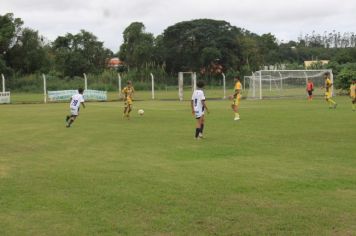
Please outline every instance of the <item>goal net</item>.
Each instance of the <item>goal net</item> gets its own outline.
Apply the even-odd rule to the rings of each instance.
[[[252,76],[245,76],[244,79],[248,88],[248,94],[247,99],[281,98],[282,97],[306,97],[307,95],[306,87],[308,79],[312,81],[314,85],[313,95],[318,96],[323,96],[325,90],[321,89],[324,85],[324,74],[329,71],[331,80],[333,83],[333,77],[332,70],[262,70],[253,73]]]

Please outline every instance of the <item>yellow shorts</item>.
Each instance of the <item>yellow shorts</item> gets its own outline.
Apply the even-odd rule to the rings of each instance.
[[[129,106],[133,104],[133,101],[131,99],[127,99],[124,104],[125,104],[125,107]]]
[[[233,101],[232,105],[238,106],[240,102],[241,98],[241,95],[237,95],[237,97],[233,99]]]

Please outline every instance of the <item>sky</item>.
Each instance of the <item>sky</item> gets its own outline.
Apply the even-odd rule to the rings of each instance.
[[[152,33],[156,36],[163,33],[166,28],[182,21],[205,18],[220,20],[224,20],[235,26],[246,29],[257,34],[272,33],[281,41],[297,40],[298,36],[302,34],[310,34],[313,30],[321,34],[335,30],[339,32],[356,32],[356,0],[263,0],[174,0],[74,0],[0,0],[0,15],[10,12],[24,21],[24,26],[37,30],[42,35],[51,41],[68,33],[76,34],[82,29],[91,32],[98,37],[98,40],[104,42],[104,46],[116,53],[123,41],[122,33],[129,24],[136,21],[141,22],[146,26],[146,32]]]

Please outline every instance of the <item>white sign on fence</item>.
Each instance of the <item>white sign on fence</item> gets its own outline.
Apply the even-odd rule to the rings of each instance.
[[[69,101],[72,96],[73,95],[78,93],[78,91],[76,90],[63,90],[59,91],[48,91],[48,97],[49,101]],[[84,93],[84,99],[87,100],[102,101],[106,101],[107,99],[107,93],[106,91],[90,90],[85,90]]]
[[[10,103],[10,92],[0,92],[0,104],[5,103]]]

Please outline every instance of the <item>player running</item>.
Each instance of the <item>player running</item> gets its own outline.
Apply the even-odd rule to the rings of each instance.
[[[231,106],[235,114],[234,120],[236,121],[241,119],[240,118],[238,111],[241,98],[242,85],[240,81],[239,77],[236,77],[234,81],[235,81],[235,85],[234,90],[235,90],[234,94],[230,96],[230,99],[233,99],[233,102]]]
[[[71,97],[70,106],[70,110],[71,114],[66,116],[66,127],[69,128],[75,120],[79,114],[80,106],[81,104],[85,109],[85,106],[83,94],[84,90],[81,88],[78,89],[78,94],[76,94]]]
[[[198,81],[197,85],[197,89],[193,92],[191,103],[191,107],[192,113],[195,117],[197,122],[196,125],[195,137],[197,140],[203,138],[203,134],[205,118],[204,116],[205,112],[205,110],[209,113],[208,109],[206,105],[204,91],[203,93],[204,82],[202,81]]]
[[[312,81],[310,80],[312,79],[308,79],[307,86],[306,85],[306,90],[308,94],[308,101],[312,101],[313,97],[314,85]]]
[[[124,109],[123,118],[126,117],[129,119],[130,118],[130,114],[128,114],[132,111],[133,97],[134,91],[134,87],[132,86],[132,82],[128,80],[127,85],[122,91],[122,92],[124,96]]]
[[[337,103],[333,100],[331,99],[332,95],[332,88],[333,84],[330,79],[330,74],[331,73],[327,72],[324,74],[325,84],[325,99],[328,103],[329,104],[329,108],[333,108],[336,109],[337,105]]]
[[[356,110],[355,106],[356,102],[356,80],[354,79],[351,84],[350,87],[350,96],[352,100],[352,110],[354,111]]]

